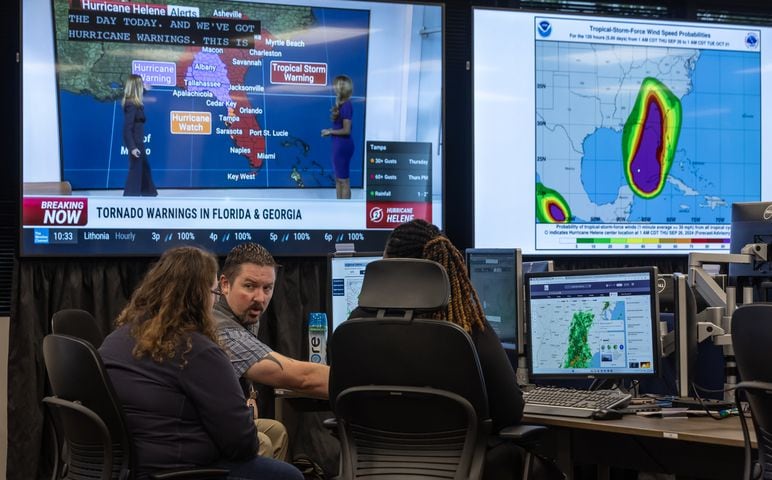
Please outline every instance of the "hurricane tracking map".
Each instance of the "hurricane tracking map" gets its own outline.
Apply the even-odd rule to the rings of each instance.
[[[702,247],[727,248],[731,203],[758,200],[761,194],[761,90],[760,55],[757,33],[749,30],[738,37],[745,42],[722,41],[723,34],[738,36],[735,32],[619,22],[559,21],[537,18],[535,40],[535,115],[536,119],[535,196],[538,248],[631,248],[670,249]]]

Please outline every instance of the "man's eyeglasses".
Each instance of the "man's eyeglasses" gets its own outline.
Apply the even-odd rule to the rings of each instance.
[[[212,293],[218,296],[222,295],[222,292],[219,287],[215,287],[210,289],[211,293]]]

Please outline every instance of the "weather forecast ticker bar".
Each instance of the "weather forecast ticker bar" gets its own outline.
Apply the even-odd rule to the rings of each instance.
[[[93,41],[211,47],[216,48],[240,48],[253,49],[263,43],[260,21],[252,20],[214,17],[210,18],[198,17],[198,8],[193,9],[173,6],[130,3],[110,3],[104,2],[99,5],[110,5],[110,11],[80,9],[70,8],[68,18],[68,41]]]
[[[187,229],[181,230],[159,229],[87,229],[36,227],[23,229],[22,240],[25,246],[25,252],[31,255],[52,255],[89,254],[123,254],[133,251],[146,255],[159,254],[172,247],[183,245],[196,245],[218,254],[227,254],[234,246],[246,242],[255,242],[263,245],[276,255],[294,255],[301,251],[333,252],[337,243],[353,243],[357,251],[378,251],[383,249],[389,231],[316,230],[230,231],[211,229]]]

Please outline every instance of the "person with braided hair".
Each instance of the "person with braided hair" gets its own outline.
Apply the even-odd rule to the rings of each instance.
[[[470,336],[477,352],[486,387],[493,432],[497,432],[502,428],[520,423],[524,406],[522,393],[516,381],[515,373],[495,332],[488,322],[477,294],[470,280],[463,255],[435,225],[420,219],[416,219],[396,227],[389,236],[384,252],[384,258],[411,258],[432,260],[442,265],[448,273],[451,290],[448,305],[444,310],[428,314],[434,318],[446,320],[463,328]],[[498,440],[492,437],[487,450],[483,475],[483,480],[512,479],[514,472],[522,471],[523,450],[512,443]],[[534,478],[563,478],[563,474],[548,460],[535,456]],[[375,314],[358,307],[352,314],[350,318],[371,316]]]

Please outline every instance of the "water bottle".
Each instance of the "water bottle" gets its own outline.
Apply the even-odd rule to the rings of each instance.
[[[326,356],[327,330],[328,324],[326,312],[311,312],[309,315],[308,332],[309,338],[309,362],[316,363],[326,364]]]

